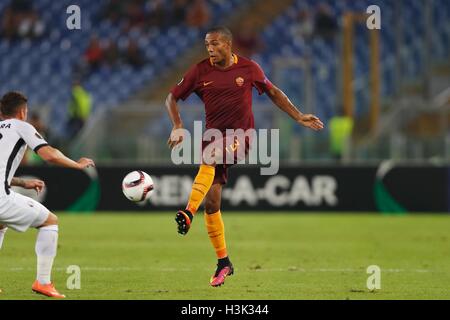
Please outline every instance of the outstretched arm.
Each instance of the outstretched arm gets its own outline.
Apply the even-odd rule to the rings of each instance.
[[[266,93],[274,103],[278,107],[285,112],[298,123],[304,126],[312,129],[317,131],[323,129],[324,126],[320,119],[316,116],[311,114],[304,114],[297,109],[292,103],[283,91],[273,85]]]
[[[50,146],[44,146],[37,151],[38,155],[46,162],[50,163],[64,167],[76,169],[80,170],[88,167],[95,166],[94,161],[90,159],[86,158],[80,158],[77,162],[72,160],[64,155],[61,151]]]
[[[95,166],[93,160],[86,158],[82,158],[77,162],[74,161],[67,157],[59,150],[47,145],[42,147],[37,150],[38,155],[47,162],[61,166],[80,170],[88,167]],[[11,186],[17,186],[26,189],[35,189],[38,193],[42,191],[45,186],[44,181],[37,179],[26,179],[13,177],[11,181]]]
[[[166,99],[165,104],[170,118],[172,122],[173,126],[172,132],[167,142],[170,148],[174,147],[181,142],[182,142],[183,138],[182,136],[178,136],[177,138],[173,137],[173,131],[177,129],[183,128],[183,125],[179,111],[179,108],[176,100],[173,94],[171,93],[170,92]]]

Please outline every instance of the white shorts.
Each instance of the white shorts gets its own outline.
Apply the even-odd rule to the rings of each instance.
[[[0,225],[5,225],[19,232],[25,232],[30,227],[40,227],[47,219],[50,212],[47,208],[38,202],[30,198],[17,193],[10,190],[10,194],[8,196],[0,197]]]

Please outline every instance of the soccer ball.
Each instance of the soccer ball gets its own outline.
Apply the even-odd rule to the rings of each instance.
[[[149,199],[149,198],[154,191],[154,184],[152,179],[147,173],[138,170],[128,173],[123,180],[122,185],[122,190],[124,194],[130,201],[137,202],[142,202]]]

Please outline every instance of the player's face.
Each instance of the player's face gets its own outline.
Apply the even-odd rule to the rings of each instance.
[[[219,33],[208,33],[205,38],[205,45],[211,60],[214,64],[220,64],[225,62],[226,58],[231,55],[231,42]]]

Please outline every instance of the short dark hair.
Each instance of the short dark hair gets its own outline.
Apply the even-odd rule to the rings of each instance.
[[[2,115],[5,116],[15,116],[19,110],[28,100],[25,95],[19,92],[13,91],[7,93],[1,98],[0,103],[0,110]]]
[[[223,26],[216,26],[209,29],[208,30],[206,34],[214,33],[218,33],[222,35],[228,39],[228,40],[232,41],[233,37],[232,32],[227,27]]]

